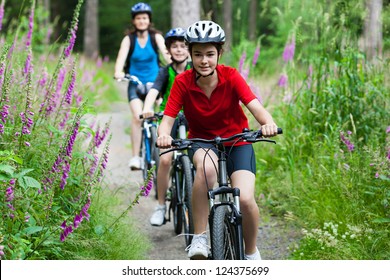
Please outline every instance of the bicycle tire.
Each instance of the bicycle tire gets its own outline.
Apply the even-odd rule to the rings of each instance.
[[[182,187],[184,190],[183,204],[182,211],[183,227],[185,235],[185,242],[186,246],[190,245],[193,237],[194,229],[192,211],[192,201],[191,203],[192,198],[193,174],[191,163],[190,159],[189,159],[188,155],[182,155],[180,158],[182,177]]]
[[[180,182],[180,172],[177,165],[179,164],[175,160],[174,164],[174,168],[171,179],[173,188],[172,195],[172,206],[173,220],[174,232],[177,234],[181,234],[183,226],[182,221],[183,221],[182,216],[182,208],[180,204],[178,202],[178,198],[179,194],[178,193]]]
[[[212,216],[212,234],[211,238],[212,246],[211,250],[213,259],[218,260],[235,260],[240,259],[240,253],[238,247],[238,236],[237,227],[231,223],[231,211],[229,211],[230,206],[226,205],[216,207],[214,212]]]
[[[157,127],[155,126],[151,126],[150,129],[150,133],[151,135],[150,142],[151,160],[155,162],[154,163],[155,168],[153,174],[153,179],[155,194],[155,198],[158,199],[158,194],[157,175],[157,169],[158,171],[160,157],[159,156],[159,150],[156,146],[157,136]]]
[[[142,170],[143,180],[146,180],[148,175],[149,164],[147,158],[147,145],[150,145],[149,141],[150,140],[146,138],[145,132],[143,129],[142,133],[141,150],[140,150],[142,162]]]

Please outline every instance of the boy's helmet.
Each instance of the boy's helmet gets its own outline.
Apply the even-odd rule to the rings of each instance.
[[[179,28],[174,28],[168,31],[165,36],[165,44],[167,48],[169,48],[172,42],[175,41],[184,41],[185,34],[185,30],[183,28],[177,27]]]
[[[225,40],[225,33],[223,29],[219,25],[212,21],[198,21],[188,27],[185,36],[185,40],[188,44],[195,43],[213,43],[224,44]]]
[[[133,18],[138,14],[143,13],[147,13],[151,19],[152,11],[151,6],[145,3],[140,2],[140,3],[135,4],[131,9],[132,18]]]

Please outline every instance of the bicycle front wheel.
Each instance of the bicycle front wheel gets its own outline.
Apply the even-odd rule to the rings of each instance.
[[[156,148],[157,134],[157,130],[156,126],[151,126],[150,129],[151,139],[150,139],[151,159],[154,163],[155,168],[153,174],[153,176],[154,180],[153,180],[155,192],[155,198],[158,199],[158,192],[157,187],[158,189],[157,180],[157,172],[159,165],[159,159],[160,161],[159,154],[159,150],[157,146]]]
[[[230,210],[229,212],[230,206],[220,206],[216,207],[215,211],[212,217],[212,234],[211,238],[212,246],[212,255],[213,259],[218,260],[236,260],[240,259],[239,244],[240,244],[239,237],[238,228],[242,225],[235,225],[232,220],[231,216],[232,214]]]
[[[181,168],[182,174],[181,185],[182,197],[183,201],[182,206],[182,215],[186,246],[190,245],[191,243],[194,231],[193,221],[192,214],[192,202],[191,204],[192,197],[193,175],[190,158],[189,160],[188,155],[183,155],[180,158]]]

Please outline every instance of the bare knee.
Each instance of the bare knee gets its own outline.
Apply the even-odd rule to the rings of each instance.
[[[216,168],[209,167],[211,166],[205,168],[202,166],[196,169],[196,178],[195,178],[198,183],[204,186],[207,184],[208,187],[212,187],[215,183],[217,178],[217,173],[215,169]]]

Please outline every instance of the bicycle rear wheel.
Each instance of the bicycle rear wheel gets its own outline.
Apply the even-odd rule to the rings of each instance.
[[[227,206],[219,206],[215,208],[215,211],[212,215],[212,235],[211,239],[212,245],[212,255],[213,259],[218,260],[235,260],[240,259],[239,244],[239,240],[238,227],[242,225],[235,225],[232,219],[232,213],[230,210],[230,206],[226,205]]]
[[[180,157],[182,181],[181,179],[182,199],[183,199],[182,208],[182,213],[183,225],[185,236],[185,240],[186,246],[190,245],[191,243],[194,231],[193,221],[192,214],[192,202],[191,204],[192,196],[193,174],[191,166],[191,162],[187,154]]]
[[[150,155],[150,142],[148,138],[146,136],[144,130],[143,132],[141,146],[141,150],[140,150],[142,162],[142,169],[143,179],[146,180],[148,176],[148,171],[150,168],[150,164],[148,161],[148,155]]]

